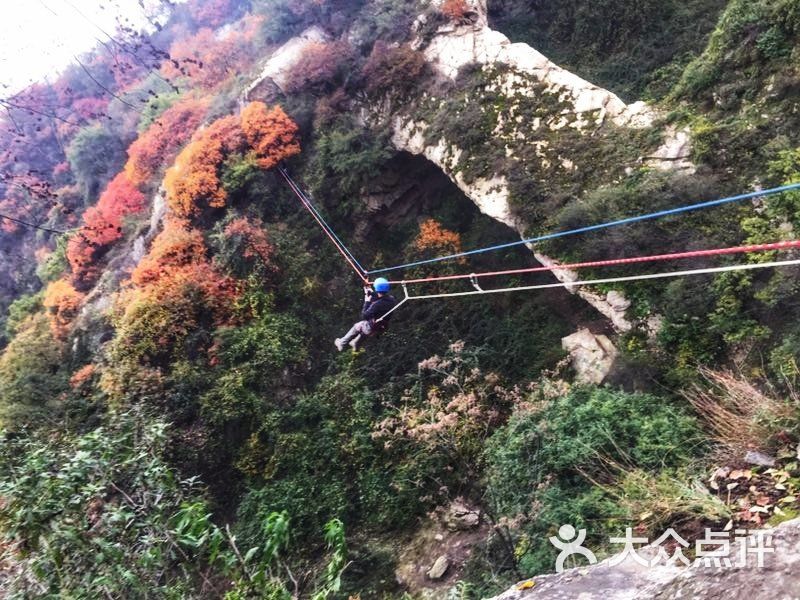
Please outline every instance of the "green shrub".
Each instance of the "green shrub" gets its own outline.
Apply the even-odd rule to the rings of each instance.
[[[631,517],[607,491],[594,483],[607,480],[615,464],[651,473],[670,465],[675,466],[684,464],[700,452],[701,435],[696,421],[683,410],[663,398],[641,393],[629,393],[596,387],[573,387],[568,393],[543,403],[538,409],[519,412],[486,443],[486,494],[494,517],[522,518],[523,525],[511,532],[517,541],[517,552],[521,571],[527,575],[553,569],[555,553],[547,540],[563,523],[589,529],[590,543],[606,543],[608,533],[618,534]]]
[[[5,435],[0,446],[0,492],[5,500],[0,510],[0,525],[5,541],[24,551],[13,560],[20,569],[11,581],[12,597],[25,598],[54,596],[63,597],[102,597],[150,598],[193,597],[202,584],[202,565],[219,552],[223,539],[219,531],[211,528],[194,480],[182,481],[161,459],[165,441],[165,425],[129,412],[115,417],[109,425],[80,436],[63,435],[44,438]]]
[[[70,142],[66,153],[72,170],[78,183],[83,190],[85,203],[90,204],[97,198],[102,188],[123,165],[126,159],[125,148],[119,136],[100,125],[93,125],[81,129]]]
[[[43,307],[42,301],[44,293],[40,292],[35,294],[29,294],[21,296],[12,302],[8,309],[8,315],[5,324],[5,331],[8,339],[12,339],[22,327],[26,319],[33,314],[40,311]]]
[[[68,263],[66,256],[66,251],[68,236],[63,235],[56,238],[56,246],[53,252],[47,256],[43,262],[37,266],[36,275],[45,287],[47,284],[57,280],[67,271]]]
[[[67,373],[61,369],[63,361],[61,344],[54,339],[47,316],[42,311],[29,317],[17,328],[16,335],[0,356],[0,421],[3,427],[11,428],[32,424],[39,424],[44,420],[58,415],[60,394],[66,389]]]

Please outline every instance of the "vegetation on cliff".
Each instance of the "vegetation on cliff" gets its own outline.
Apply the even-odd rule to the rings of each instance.
[[[560,340],[582,326],[612,334],[592,309],[565,291],[407,304],[367,352],[336,354],[331,341],[357,316],[361,285],[273,167],[285,164],[364,263],[376,265],[426,258],[513,239],[515,232],[484,215],[431,163],[390,146],[393,116],[425,122],[422,138],[432,147],[444,139],[463,182],[505,175],[514,217],[532,234],[594,223],[751,188],[800,181],[800,135],[797,120],[798,7],[793,0],[657,2],[490,1],[491,24],[627,98],[652,99],[664,116],[638,129],[570,111],[564,96],[503,66],[466,65],[452,81],[437,74],[423,54],[438,28],[471,27],[476,13],[472,4],[379,0],[188,0],[152,33],[119,32],[117,61],[101,47],[86,57],[97,82],[78,66],[10,98],[0,134],[0,424],[0,519],[8,597],[245,598],[382,598],[418,592],[397,582],[394,573],[416,533],[457,501],[480,513],[468,557],[437,590],[482,598],[516,579],[552,569],[554,550],[547,540],[564,522],[591,530],[590,544],[601,551],[628,526],[650,536],[671,525],[690,538],[707,526],[761,525],[797,515],[797,394],[800,329],[797,270],[626,285],[632,330],[616,338],[621,354],[605,386],[576,383]],[[751,204],[548,243],[540,249],[560,260],[586,260],[792,238],[800,225],[800,194],[793,192]],[[328,37],[305,45],[282,85],[245,91],[280,45],[313,25]],[[658,171],[641,160],[660,145],[668,128],[691,129],[696,173]],[[532,253],[518,247],[442,264],[437,274],[531,266]],[[774,471],[750,470],[756,491],[726,486],[744,449],[756,449],[777,459]],[[550,282],[549,276],[513,276],[510,285]],[[424,277],[433,271],[418,266],[405,274]],[[464,289],[449,281],[431,290]]]

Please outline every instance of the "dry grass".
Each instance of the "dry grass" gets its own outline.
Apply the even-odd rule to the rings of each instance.
[[[682,394],[690,402],[714,439],[724,448],[735,451],[740,451],[744,449],[768,450],[775,444],[775,437],[781,433],[792,420],[796,420],[798,401],[796,394],[790,394],[787,400],[763,392],[742,376],[728,371],[717,371],[703,368],[699,371],[706,383],[696,384]]]

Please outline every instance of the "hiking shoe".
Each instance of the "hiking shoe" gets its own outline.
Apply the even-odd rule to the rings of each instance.
[[[344,343],[341,339],[337,338],[334,342],[335,345],[338,351],[340,352],[344,350]]]

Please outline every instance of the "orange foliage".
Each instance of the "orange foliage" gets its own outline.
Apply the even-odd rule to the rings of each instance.
[[[465,0],[446,0],[442,5],[440,9],[443,14],[450,19],[458,23],[466,22],[466,16],[470,13],[470,9]]]
[[[71,377],[69,381],[71,389],[75,389],[78,388],[91,379],[96,371],[96,368],[94,364],[87,364],[76,371]]]
[[[443,252],[456,254],[461,252],[461,239],[458,233],[445,229],[435,219],[429,219],[420,224],[420,231],[415,241],[416,249],[420,251],[431,250],[438,252]]]
[[[258,159],[258,164],[263,168],[272,168],[280,162],[300,152],[300,145],[297,138],[298,126],[278,105],[269,110],[263,102],[251,102],[242,112],[242,128],[249,143],[255,152]]]
[[[73,271],[74,281],[85,286],[91,285],[98,274],[97,260],[109,245],[121,238],[124,217],[142,211],[146,205],[146,198],[130,181],[124,173],[119,173],[108,185],[96,205],[86,210],[83,218],[85,223],[81,230],[67,242],[67,258]]]
[[[174,153],[187,141],[202,122],[207,113],[209,100],[188,98],[177,103],[165,111],[128,149],[129,159],[125,167],[125,172],[132,183],[140,186],[148,182],[159,169],[173,159]]]
[[[209,260],[201,232],[182,219],[168,218],[165,222],[163,231],[156,237],[147,256],[142,260],[132,275],[130,286],[120,294],[116,303],[117,351],[134,352],[137,357],[156,361],[180,347],[192,332],[212,323],[216,326],[233,323],[234,313],[231,308],[241,293],[241,286],[236,280],[221,273]]]
[[[167,220],[163,229],[153,241],[150,251],[139,263],[132,274],[131,279],[134,284],[143,286],[158,280],[170,271],[203,260],[206,254],[206,248],[200,231],[190,227],[188,221],[173,218]]]
[[[82,293],[78,292],[70,283],[62,279],[51,283],[46,289],[43,303],[48,312],[51,327],[54,337],[60,340],[66,339],[71,323],[77,315],[84,297]]]
[[[164,182],[169,205],[178,216],[185,217],[199,214],[205,203],[208,207],[217,208],[225,206],[227,194],[221,185],[218,174],[218,170],[226,155],[244,149],[244,138],[237,116],[228,116],[216,121],[206,129],[197,133],[189,144],[179,154],[174,165],[167,171]]]
[[[188,77],[202,87],[208,89],[213,87],[245,69],[253,53],[248,51],[252,36],[249,31],[232,31],[220,39],[211,28],[202,28],[193,36],[179,39],[172,44],[169,51],[170,59],[165,61],[163,68],[165,75],[170,78]]]
[[[231,221],[224,229],[224,235],[229,238],[241,240],[243,245],[242,250],[242,255],[244,259],[249,260],[255,259],[260,260],[264,266],[271,266],[271,259],[274,249],[268,240],[267,235],[260,220],[253,222],[245,218],[238,218]]]
[[[278,105],[270,109],[260,102],[253,102],[242,111],[241,120],[233,115],[221,118],[204,130],[198,132],[178,156],[173,167],[167,170],[164,182],[169,205],[177,216],[186,218],[199,215],[205,208],[220,208],[226,206],[227,196],[219,178],[219,168],[225,158],[231,154],[248,150],[248,143],[254,152],[258,164],[263,168],[270,168],[301,151],[297,137],[298,127]]]

